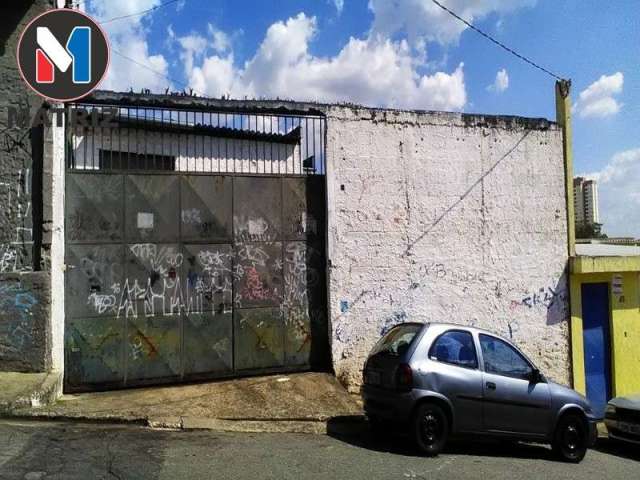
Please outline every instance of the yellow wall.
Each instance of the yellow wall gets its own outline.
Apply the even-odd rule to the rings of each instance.
[[[609,283],[610,299],[610,327],[612,346],[611,350],[612,378],[612,392],[614,396],[618,396],[633,393],[640,393],[640,272],[636,271],[613,273],[609,269],[608,273],[572,273],[570,278],[571,298],[571,319],[572,353],[574,388],[584,394],[585,390],[584,357],[582,331],[581,284],[586,283],[605,282]],[[623,291],[622,295],[613,293],[612,285],[613,277],[621,274]]]

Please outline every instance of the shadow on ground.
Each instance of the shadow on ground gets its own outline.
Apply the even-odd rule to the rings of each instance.
[[[640,461],[640,446],[635,444],[631,444],[618,441],[607,438],[604,439],[600,438],[594,448],[596,450],[602,453],[632,460]]]
[[[333,438],[348,444],[373,451],[390,453],[399,455],[420,457],[421,455],[416,449],[410,436],[398,429],[378,433],[372,431],[364,417],[334,417],[327,423],[327,434]],[[459,438],[449,441],[443,454],[476,456],[481,457],[492,457],[530,459],[539,459],[553,461],[558,461],[548,445],[543,445],[504,440],[482,439],[483,440]]]

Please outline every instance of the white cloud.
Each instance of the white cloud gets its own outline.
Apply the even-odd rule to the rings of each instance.
[[[215,51],[221,53],[228,51],[231,47],[231,40],[227,34],[213,26],[210,22],[208,25],[208,32],[213,38],[212,46]]]
[[[640,173],[640,148],[637,148],[616,153],[602,170],[584,176],[598,180],[600,218],[603,225],[603,231],[610,236],[633,236],[640,238]]]
[[[338,16],[341,15],[342,12],[344,7],[344,0],[331,0],[336,9]]]
[[[617,114],[623,105],[613,97],[619,94],[623,91],[624,77],[620,71],[608,76],[603,75],[596,81],[580,93],[577,101],[573,108],[581,118],[596,117],[605,117]]]
[[[99,88],[123,91],[133,88],[137,91],[143,88],[158,92],[172,86],[170,81],[166,77],[168,73],[168,62],[163,54],[151,54],[147,38],[147,29],[144,22],[150,22],[148,14],[143,16],[135,16],[108,23],[103,26],[109,39],[112,51],[109,72]],[[87,11],[99,21],[134,14],[158,6],[162,0],[109,0],[108,2],[92,0],[88,5]],[[141,67],[117,54],[113,51],[117,51],[122,54],[149,68]]]
[[[176,39],[181,47],[182,51],[180,55],[181,60],[182,60],[186,70],[191,71],[193,68],[195,60],[203,55],[208,45],[208,40],[203,36],[197,34],[193,34],[185,36]]]
[[[438,42],[442,44],[456,43],[462,33],[468,27],[435,4],[430,0],[369,0],[369,8],[374,12],[373,33],[390,37],[399,32],[406,32],[410,43],[413,47],[421,39]],[[442,4],[458,14],[467,21],[472,22],[479,20],[492,13],[505,14],[521,8],[534,6],[537,0],[441,0]]]
[[[195,91],[216,97],[227,94],[234,96],[295,98],[301,100],[344,101],[403,108],[453,110],[462,109],[467,101],[462,63],[451,73],[437,72],[432,75],[420,75],[415,68],[415,62],[406,41],[392,41],[381,36],[358,39],[352,37],[337,55],[332,57],[318,57],[309,53],[309,45],[316,31],[316,20],[301,13],[297,16],[271,25],[256,53],[240,69],[234,65],[233,51],[206,56],[201,63],[191,67],[185,62],[185,73],[191,86]]]
[[[487,89],[489,91],[500,93],[504,92],[509,86],[509,77],[508,73],[505,68],[498,71],[495,78],[494,83],[488,86]]]

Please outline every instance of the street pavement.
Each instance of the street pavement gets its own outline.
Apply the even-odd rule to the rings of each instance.
[[[136,426],[42,422],[8,420],[0,422],[0,478],[4,480],[75,479],[264,479],[483,479],[626,479],[638,478],[640,468],[640,448],[620,447],[602,440],[596,450],[590,450],[582,464],[574,465],[557,462],[547,447],[521,444],[455,442],[438,458],[424,458],[417,455],[406,438],[394,436],[380,440],[373,438],[366,430],[339,435],[325,435],[274,433],[251,434],[204,431],[183,431],[153,430]]]

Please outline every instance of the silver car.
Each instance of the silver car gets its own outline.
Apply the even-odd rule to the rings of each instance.
[[[477,434],[552,444],[554,451],[565,461],[580,462],[597,437],[596,418],[587,399],[570,388],[549,381],[522,352],[509,341],[495,334],[476,328],[451,324],[402,323],[389,330],[373,348],[364,366],[362,394],[365,411],[374,430],[391,422],[407,425],[420,450],[429,455],[436,455],[442,450],[450,435]]]
[[[640,394],[623,397],[616,397],[608,402],[605,413],[605,423],[610,438],[631,443],[640,444]]]

